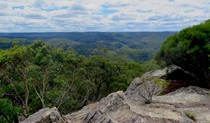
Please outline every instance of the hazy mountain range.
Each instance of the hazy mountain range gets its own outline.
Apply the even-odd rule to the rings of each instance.
[[[30,44],[35,40],[41,40],[53,46],[62,47],[66,50],[71,49],[77,52],[82,55],[88,56],[95,55],[101,55],[113,58],[120,57],[124,58],[129,61],[133,61],[142,62],[151,59],[154,55],[159,49],[162,43],[166,38],[175,32],[48,32],[44,33],[0,33],[0,49],[6,49],[12,46],[12,41],[19,41],[20,45],[25,44],[27,45]]]

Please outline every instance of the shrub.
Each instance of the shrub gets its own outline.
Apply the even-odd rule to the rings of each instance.
[[[205,87],[205,86],[210,84],[210,69],[209,71],[210,63],[210,57],[209,59],[210,51],[210,20],[206,21],[206,22],[184,29],[170,37],[163,43],[161,48],[157,55],[156,56],[156,60],[161,61],[165,61],[167,65],[169,65],[173,64],[178,66],[182,68],[187,71],[191,72],[197,79],[200,83],[200,85]]]

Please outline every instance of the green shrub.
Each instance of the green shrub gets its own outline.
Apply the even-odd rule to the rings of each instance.
[[[200,83],[200,87],[201,86],[205,87],[210,84],[210,71],[209,69],[210,65],[210,61],[209,57],[210,53],[210,22],[209,20],[205,22],[185,29],[184,29],[170,37],[163,43],[161,48],[157,55],[156,54],[156,59],[160,62],[165,61],[167,65],[169,65],[173,64],[178,66],[182,68],[187,71],[191,72],[197,79]]]

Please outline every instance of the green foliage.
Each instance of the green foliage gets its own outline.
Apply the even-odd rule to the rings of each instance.
[[[61,48],[54,48],[40,41],[35,41],[32,45],[24,46],[15,45],[9,49],[5,50],[0,50],[0,94],[11,100],[16,106],[21,106],[23,110],[23,115],[27,117],[29,115],[39,110],[40,108],[56,106],[64,114],[77,110],[89,103],[97,101],[103,97],[114,91],[121,90],[126,90],[132,79],[142,74],[143,70],[140,64],[135,62],[117,61],[111,60],[103,56],[93,56],[88,58],[80,55],[71,49],[65,51]]]
[[[142,66],[145,72],[153,70],[161,69],[161,67],[157,62],[156,60],[152,59],[150,60],[143,63],[142,62]]]
[[[168,86],[169,84],[170,83],[162,79],[156,78],[155,77],[154,81],[159,87],[164,88]]]
[[[21,108],[13,106],[11,101],[7,99],[1,98],[0,99],[0,123],[17,123],[18,121],[18,115],[19,117],[22,113],[22,112]]]
[[[167,65],[173,64],[179,66],[188,71],[194,74],[194,75],[198,80],[201,84],[199,85],[203,86],[207,86],[209,83],[210,77],[210,73],[209,69],[210,61],[209,57],[210,51],[210,21],[205,21],[207,22],[184,29],[170,37],[163,43],[161,48],[159,52],[156,56],[157,61],[165,61]]]

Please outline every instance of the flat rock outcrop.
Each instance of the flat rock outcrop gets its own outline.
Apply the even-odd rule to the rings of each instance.
[[[153,102],[149,104],[144,104],[142,100],[135,101],[137,100],[128,100],[123,92],[119,91],[111,94],[104,98],[99,102],[94,103],[89,105],[78,111],[67,115],[65,117],[70,120],[74,123],[210,123],[210,91],[202,88],[191,86],[190,87],[182,88],[172,93],[166,95],[160,96],[154,96]]]

